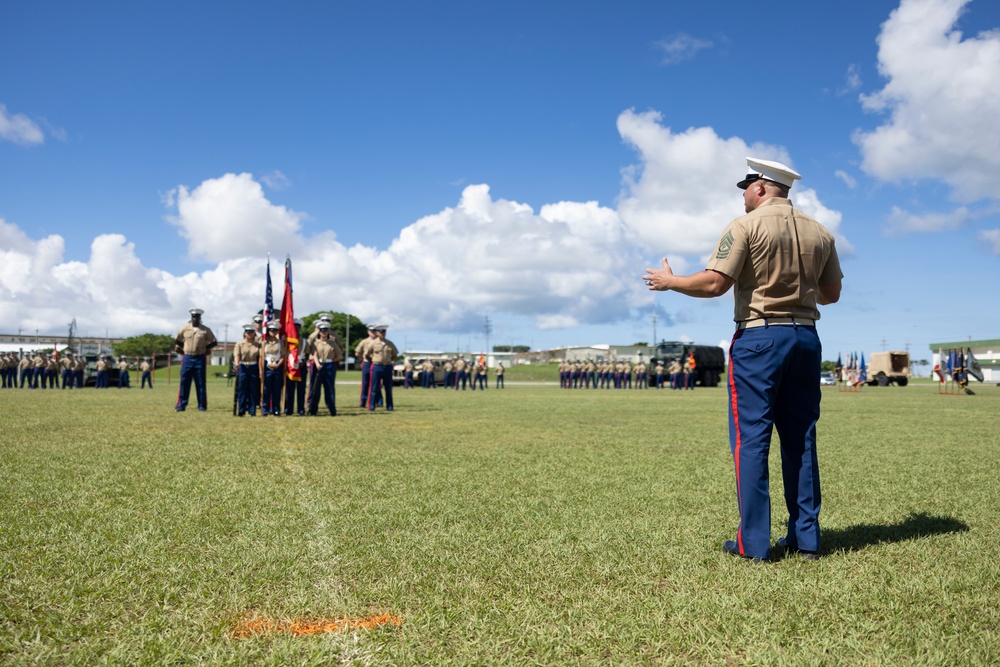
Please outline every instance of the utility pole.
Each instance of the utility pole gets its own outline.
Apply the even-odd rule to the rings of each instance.
[[[489,316],[485,316],[485,320],[484,329],[486,341],[486,348],[485,352],[488,357],[491,351],[489,345],[489,340],[492,329]]]
[[[656,333],[657,315],[654,309],[652,317],[653,331],[652,347],[656,349],[657,341],[657,331]]]
[[[74,352],[73,347],[73,340],[74,332],[77,326],[75,318],[69,323],[68,342],[68,351],[72,353]]]

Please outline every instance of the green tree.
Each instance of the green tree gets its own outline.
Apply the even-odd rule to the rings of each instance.
[[[174,338],[168,335],[147,333],[138,336],[128,338],[111,346],[116,356],[139,357],[158,355],[164,355],[170,353],[174,347]]]

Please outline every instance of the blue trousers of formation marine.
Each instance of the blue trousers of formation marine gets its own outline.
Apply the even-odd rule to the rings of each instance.
[[[386,410],[391,411],[394,409],[392,393],[392,364],[379,364],[371,363],[368,401],[368,409],[373,412],[381,403],[381,390],[384,386],[385,394],[385,402]]]
[[[331,416],[336,416],[335,395],[335,381],[337,369],[335,362],[325,362],[316,365],[309,395],[309,407],[308,414],[316,415],[318,411],[321,390],[324,395],[325,403]]]
[[[189,401],[190,388],[193,380],[195,385],[196,395],[199,411],[207,410],[206,375],[206,355],[192,355],[184,354],[181,366],[179,394],[175,408],[178,411],[184,411]]]
[[[304,415],[306,410],[306,389],[308,382],[308,366],[303,364],[299,367],[300,379],[296,381],[288,379],[285,384],[284,409],[284,414],[290,416],[294,412],[300,415]]]
[[[768,558],[770,554],[771,513],[768,472],[768,458],[773,428],[777,429],[780,440],[782,473],[788,518],[786,538],[790,546],[809,551],[818,551],[820,547],[819,515],[821,502],[819,469],[816,454],[816,425],[820,415],[820,383],[821,345],[815,326],[773,325],[737,331],[730,348],[729,389],[730,443],[734,461],[737,497],[740,519],[736,541],[741,555],[754,558]]]
[[[260,402],[260,383],[259,366],[255,363],[241,363],[238,368],[237,383],[237,395],[238,417],[248,413],[252,416],[256,415],[257,406]]]

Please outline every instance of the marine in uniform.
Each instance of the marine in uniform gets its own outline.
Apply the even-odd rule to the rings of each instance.
[[[71,352],[67,352],[63,358],[59,361],[61,381],[61,389],[73,389],[72,368],[74,364],[73,355]]]
[[[310,389],[308,414],[313,416],[317,415],[321,390],[324,395],[325,403],[329,412],[330,416],[336,416],[335,391],[335,381],[337,369],[337,362],[343,358],[343,349],[331,335],[329,323],[321,322],[318,326],[318,337],[310,343],[309,351],[315,370]]]
[[[195,308],[190,310],[191,320],[180,329],[175,337],[175,350],[183,355],[180,376],[180,386],[175,410],[179,412],[187,408],[191,384],[194,381],[199,412],[207,410],[206,371],[208,352],[218,344],[212,331],[201,323],[202,309]]]
[[[421,376],[422,388],[436,388],[437,384],[434,374],[435,368],[433,361],[428,359],[423,362]]]
[[[76,388],[81,389],[84,387],[84,378],[86,367],[86,359],[82,354],[76,356],[74,363],[73,374]]]
[[[405,390],[413,387],[413,381],[414,365],[411,359],[408,356],[404,361],[403,365],[404,381],[403,386]]]
[[[283,389],[285,362],[285,352],[284,345],[279,335],[280,325],[277,321],[272,321],[267,324],[265,337],[262,341],[262,357],[261,362],[263,370],[262,411],[262,416],[280,416],[281,410],[281,396]]]
[[[495,370],[496,384],[495,388],[505,388],[504,377],[504,372],[505,370],[502,362],[498,362],[498,364]]]
[[[763,561],[770,557],[770,501],[768,479],[768,456],[773,428],[777,428],[780,439],[782,472],[788,516],[786,536],[778,540],[778,547],[816,559],[820,549],[820,479],[816,450],[816,425],[820,415],[820,382],[821,346],[815,324],[820,315],[818,306],[839,301],[843,277],[832,233],[791,204],[787,192],[800,175],[781,163],[748,158],[748,174],[737,186],[744,190],[745,215],[733,220],[723,232],[706,270],[686,276],[674,275],[665,257],[661,269],[648,269],[643,278],[650,290],[673,290],[692,297],[719,297],[735,285],[734,319],[737,327],[731,344],[728,385],[729,398],[730,444],[735,466],[736,493],[740,518],[735,540],[724,542],[725,553]]]
[[[381,393],[381,388],[385,389],[385,410],[390,411],[394,410],[392,391],[392,373],[393,363],[399,354],[395,345],[384,337],[388,325],[376,325],[375,330],[376,337],[368,346],[368,350],[371,360],[371,380],[369,390],[368,409],[373,412],[377,406],[377,398]]]
[[[118,365],[119,371],[118,388],[130,388],[129,363],[125,357],[121,357]]]
[[[368,347],[376,337],[374,326],[370,324],[367,328],[368,332],[368,338],[364,339],[358,343],[355,349],[354,354],[356,360],[362,360],[361,367],[361,387],[359,399],[359,407],[363,408],[367,406],[371,377],[371,365]]]
[[[152,378],[152,366],[149,358],[144,358],[140,366],[141,376],[141,389],[144,389],[148,383],[150,389],[153,389]]]
[[[256,327],[252,324],[247,324],[243,326],[244,336],[234,347],[233,354],[233,360],[237,373],[237,416],[242,416],[248,413],[252,416],[256,416],[257,407],[260,400],[260,372],[261,342],[258,338]]]
[[[96,369],[95,388],[108,388],[107,375],[108,362],[105,357],[98,357],[96,364]]]

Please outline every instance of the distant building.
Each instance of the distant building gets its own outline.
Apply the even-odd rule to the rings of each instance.
[[[939,352],[946,355],[949,349],[971,349],[974,356],[982,368],[984,376],[984,383],[1000,383],[1000,339],[991,339],[988,340],[930,343],[930,349],[933,354],[932,365],[937,366],[941,364]]]

